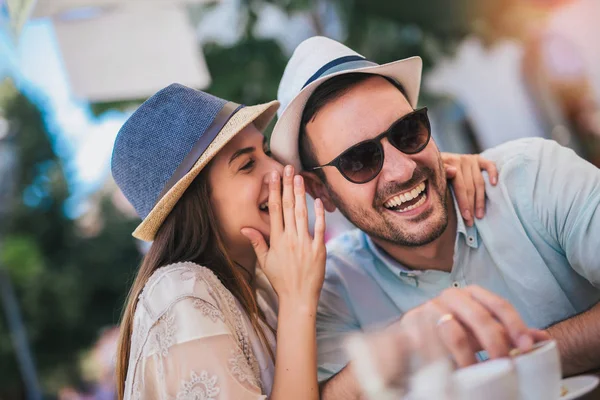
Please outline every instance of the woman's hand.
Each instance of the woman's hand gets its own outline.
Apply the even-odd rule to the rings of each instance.
[[[452,181],[454,191],[460,210],[462,216],[468,226],[472,226],[474,222],[474,216],[480,219],[485,215],[485,183],[483,177],[482,170],[487,171],[490,183],[494,186],[497,184],[498,176],[498,172],[494,163],[478,155],[461,155],[449,153],[441,153],[442,160],[445,166],[447,178]]]
[[[315,200],[315,213],[314,238],[310,236],[303,178],[299,175],[294,176],[293,166],[286,166],[283,179],[283,194],[281,194],[281,180],[278,172],[273,172],[269,178],[269,197],[268,204],[271,227],[269,247],[264,238],[257,230],[250,228],[243,228],[241,233],[250,240],[257,256],[258,261],[281,301],[299,301],[316,307],[324,278],[325,268],[326,250],[324,242],[325,222],[324,207],[319,199]]]

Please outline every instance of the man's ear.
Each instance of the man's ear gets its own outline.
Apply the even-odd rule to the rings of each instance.
[[[332,200],[328,190],[321,180],[318,175],[313,172],[303,171],[300,173],[304,179],[306,191],[315,199],[318,198],[323,202],[324,207],[327,212],[333,212],[337,209]]]

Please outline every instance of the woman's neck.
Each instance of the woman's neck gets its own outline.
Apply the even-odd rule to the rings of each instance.
[[[250,269],[241,264],[237,263],[236,264],[236,265],[244,278],[248,283],[252,284],[254,281],[255,275],[255,271],[254,269]]]
[[[235,257],[234,265],[238,268],[245,281],[246,280],[252,287],[255,279],[256,261],[256,257]]]

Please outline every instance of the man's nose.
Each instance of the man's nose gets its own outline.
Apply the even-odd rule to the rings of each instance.
[[[405,182],[411,179],[417,166],[416,162],[410,157],[412,156],[403,153],[390,144],[388,140],[384,139],[382,142],[384,153],[384,162],[381,173],[381,178],[382,178],[389,182],[395,181],[396,182]]]

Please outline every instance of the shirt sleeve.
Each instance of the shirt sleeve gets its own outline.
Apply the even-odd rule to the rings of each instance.
[[[200,299],[186,298],[175,303],[169,311],[150,329],[134,379],[134,398],[147,399],[205,399],[257,400],[266,398],[261,392],[261,386],[245,355],[239,347],[220,310],[211,304]]]
[[[600,169],[576,155],[574,151],[549,140],[533,139],[529,150],[532,159],[523,164],[521,172],[524,176],[526,184],[519,191],[522,197],[520,202],[529,202],[546,241],[558,252],[564,255],[573,269],[596,287],[600,287],[600,258],[598,257],[600,246]]]
[[[334,257],[328,257],[327,264],[327,273],[320,296],[316,322],[317,330],[318,370],[318,381],[324,381],[336,374],[347,364],[349,360],[344,348],[345,338],[352,332],[359,330],[360,326],[349,307],[349,303],[346,292],[337,273],[337,264],[341,262]]]

